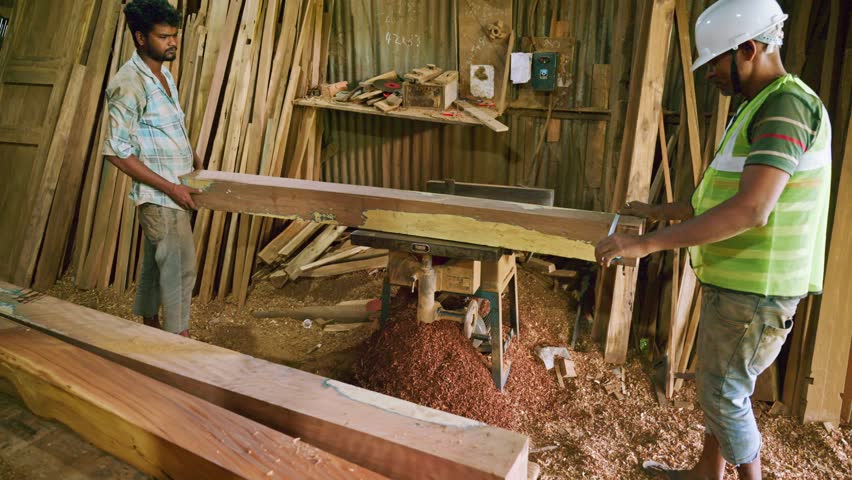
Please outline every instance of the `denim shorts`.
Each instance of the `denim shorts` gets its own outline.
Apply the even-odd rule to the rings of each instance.
[[[715,436],[721,448],[722,455],[727,462],[736,465],[751,463],[759,456],[761,440],[750,402],[758,375],[771,365],[780,351],[793,325],[793,318],[800,298],[768,297],[723,289],[704,284],[697,345],[696,379],[699,402],[704,412],[706,432]]]

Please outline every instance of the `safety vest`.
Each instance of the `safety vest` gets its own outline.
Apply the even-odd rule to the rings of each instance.
[[[691,264],[699,280],[703,283],[733,290],[768,296],[794,297],[822,291],[825,249],[831,178],[831,128],[826,109],[822,105],[820,123],[813,141],[801,158],[794,173],[789,180],[765,226],[749,230],[726,240],[690,248]],[[768,97],[790,82],[795,82],[806,92],[817,97],[815,93],[799,79],[790,74],[776,80],[738,110],[731,124],[727,127],[723,141],[692,197],[691,202],[696,217],[736,195],[746,160],[751,149],[748,137],[749,126],[755,114]]]

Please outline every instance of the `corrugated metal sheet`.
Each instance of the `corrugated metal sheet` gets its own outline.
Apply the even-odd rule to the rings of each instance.
[[[456,24],[456,2],[452,0],[353,0],[335,2],[332,23],[332,36],[329,48],[330,55],[329,80],[362,80],[390,70],[395,70],[401,74],[429,63],[449,68],[457,65]]]
[[[497,134],[485,128],[449,126],[333,111],[323,112],[326,124],[324,177],[327,181],[420,190],[428,179],[454,178],[458,181],[515,185],[525,183],[534,161],[534,152],[545,125],[544,112],[510,110],[502,119],[511,128],[507,134]],[[393,69],[400,73],[430,63],[452,68],[457,64],[456,25],[457,0],[356,0],[349,2],[335,2],[329,70],[329,81],[356,81]],[[568,33],[576,39],[571,107],[590,106],[592,66],[597,63],[609,63],[612,55],[612,37],[617,0],[548,0],[532,1],[516,0],[514,7],[514,27],[517,37],[550,35],[552,19],[568,21]],[[556,189],[556,205],[567,207],[591,209],[601,203],[601,179],[587,179],[586,165],[604,160],[585,158],[589,120],[561,120],[560,141],[552,143],[544,142],[539,153],[540,173],[530,185]],[[677,51],[673,47],[666,91],[678,92],[666,96],[663,103],[667,109],[679,110],[682,82]],[[708,111],[713,102],[710,90],[698,83],[699,111]],[[693,17],[697,17],[707,0],[691,6]],[[628,74],[633,51],[625,52]],[[638,16],[633,12],[618,11],[623,15]]]

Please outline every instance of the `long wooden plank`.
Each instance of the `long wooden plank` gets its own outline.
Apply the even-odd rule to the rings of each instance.
[[[286,228],[269,242],[258,254],[258,258],[267,264],[272,264],[278,259],[279,251],[293,239],[305,226],[308,222],[301,220],[294,220],[288,224]]]
[[[679,43],[679,47],[684,86],[685,101],[687,116],[687,127],[689,151],[693,172],[693,182],[697,186],[702,169],[701,153],[695,83],[693,73],[691,69],[692,63],[692,47],[689,34],[690,15],[686,0],[677,0],[675,13]]]
[[[333,276],[365,270],[383,268],[387,267],[388,259],[387,255],[376,257],[323,266],[302,273],[302,277],[317,278]]]
[[[231,53],[231,48],[234,41],[240,16],[241,0],[231,0],[228,9],[228,13],[224,29],[221,33],[223,41],[219,50],[211,85],[198,139],[195,150],[202,156],[206,155],[214,122],[222,91],[222,87],[225,80],[225,73],[229,64],[228,60]]]
[[[681,279],[674,278],[673,282],[680,282],[677,292],[676,302],[674,306],[672,321],[670,326],[667,344],[668,366],[666,389],[666,397],[671,399],[674,391],[675,373],[686,366],[681,366],[683,348],[688,337],[694,334],[690,321],[694,297],[697,286],[697,278],[689,263],[687,256]],[[694,325],[697,329],[697,320]]]
[[[20,243],[21,247],[14,277],[17,283],[29,286],[32,280],[39,251],[42,244],[50,210],[66,151],[67,146],[79,104],[80,96],[87,69],[84,65],[75,64],[72,69],[59,115],[49,149],[41,180],[39,182],[39,193],[31,207],[29,219],[25,226]],[[61,256],[63,252],[49,252]]]
[[[42,253],[39,258],[34,279],[34,288],[45,289],[53,285],[60,273],[64,253],[69,240],[69,235],[80,192],[91,134],[97,137],[96,116],[102,92],[98,89],[88,88],[82,94],[80,103],[74,123],[75,135],[70,137],[58,184],[45,233]],[[102,2],[96,28],[86,67],[86,76],[83,85],[91,85],[103,80],[108,65],[109,55],[119,22],[120,2]]]
[[[625,135],[632,143],[623,143],[621,167],[627,171],[619,171],[616,187],[617,200],[612,203],[613,208],[620,208],[624,201],[648,201],[656,142],[656,131],[665,78],[666,62],[674,16],[675,0],[655,0],[651,7],[650,20],[647,26],[647,38],[642,39],[645,49],[641,77],[638,85],[639,91],[638,97],[631,96],[631,102],[628,108]],[[638,274],[638,269],[618,265],[615,269],[615,276],[604,360],[611,363],[625,363]],[[619,191],[625,192],[623,199],[619,196]]]
[[[147,473],[163,479],[218,478],[266,479],[271,478],[311,478],[316,479],[385,478],[352,463],[336,457],[272,429],[60,340],[5,319],[0,319],[0,375],[12,382],[31,410],[38,415],[59,420],[96,445]]]
[[[300,266],[300,271],[304,272],[326,265],[334,263],[338,263],[353,256],[368,250],[371,247],[361,246],[348,248],[325,256],[311,263]]]
[[[273,217],[310,220],[325,223],[500,247],[593,261],[594,243],[606,236],[613,219],[612,214],[534,205],[524,205],[501,201],[301,180],[209,171],[200,171],[183,177],[183,182],[204,192],[193,196],[197,205],[219,211],[236,211]],[[634,217],[621,217],[619,231],[637,233],[641,231],[643,221]]]
[[[489,479],[526,479],[529,439],[525,436],[372,392],[339,382],[175,335],[44,295],[21,304],[14,299],[24,293],[17,287],[0,281],[0,296],[17,321],[104,356],[116,362],[261,423],[376,472],[396,479],[443,478]]]
[[[75,272],[75,283],[86,274],[86,261],[96,220],[96,207],[100,208],[102,204],[98,200],[104,170],[111,171],[102,158],[102,147],[109,119],[108,108],[101,108],[101,113],[97,129],[97,137],[89,155],[89,161],[81,196],[74,242],[74,250],[72,258],[72,267]],[[118,24],[114,38],[110,65],[108,74],[110,78],[118,71],[120,59],[120,52],[126,36],[122,33],[125,28],[125,15],[118,15]],[[100,104],[105,105],[102,99]]]
[[[592,191],[593,199],[592,204],[596,210],[603,210],[604,206],[601,196],[601,186],[604,180],[603,176],[606,145],[606,135],[608,122],[604,121],[589,122],[589,124],[583,173],[586,183]],[[609,108],[609,99],[611,64],[594,64],[593,69],[593,80],[591,100],[593,107]]]
[[[835,213],[827,262],[822,299],[816,329],[815,345],[809,370],[812,383],[807,388],[804,421],[827,421],[837,424],[840,417],[849,350],[852,346],[852,323],[848,318],[849,300],[852,296],[852,277],[849,273],[849,239],[852,235],[852,215],[848,214],[852,207],[852,114],[848,124],[840,180],[836,201]]]

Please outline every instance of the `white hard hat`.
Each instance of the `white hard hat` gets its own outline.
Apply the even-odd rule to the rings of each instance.
[[[719,0],[704,11],[698,18],[695,28],[695,35],[698,57],[693,64],[692,69],[694,71],[717,56],[725,52],[736,48],[744,42],[756,38],[782,24],[788,17],[782,10],[776,0]],[[780,36],[775,37],[768,42],[763,36],[758,40],[779,45],[783,36],[783,31]]]

